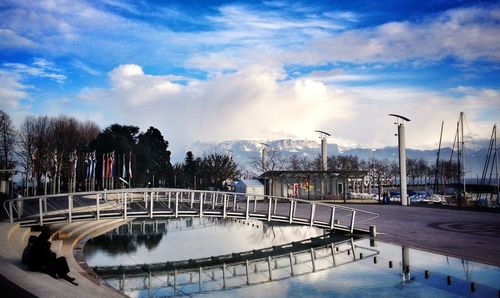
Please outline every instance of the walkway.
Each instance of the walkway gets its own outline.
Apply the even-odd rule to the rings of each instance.
[[[385,205],[346,205],[380,214],[378,218],[372,220],[366,224],[375,225],[378,233],[377,239],[384,241],[470,260],[500,266],[500,213],[462,210],[454,210],[443,208],[435,208],[411,206]]]
[[[370,225],[377,225],[377,240],[390,242],[410,247],[491,264],[500,266],[500,213],[481,212],[430,208],[410,206],[406,207],[393,205],[348,205],[344,207],[352,207],[380,214],[378,218],[361,223],[366,229]],[[71,272],[75,275],[80,285],[75,287],[66,282],[54,279],[44,274],[25,271],[19,262],[23,247],[26,242],[29,229],[6,223],[0,223],[0,252],[1,258],[0,275],[14,281],[23,288],[40,297],[47,297],[116,296],[120,295],[102,284],[84,269],[86,267],[73,258],[74,245],[78,244],[78,240],[90,233],[99,233],[105,230],[105,224],[111,228],[121,220],[100,220],[102,221],[78,222],[56,226],[52,225],[59,232],[59,236],[64,238],[53,244],[53,248],[57,250],[59,255],[64,255],[70,259]],[[311,213],[311,206],[297,204],[296,217]],[[318,220],[323,216],[330,218],[329,213],[318,212]],[[269,211],[269,203],[261,206]],[[291,205],[285,203],[284,208]],[[280,210],[279,204],[276,210]],[[3,289],[2,279],[0,283]]]

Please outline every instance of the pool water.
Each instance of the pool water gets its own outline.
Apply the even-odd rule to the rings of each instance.
[[[500,268],[492,266],[366,239],[347,239],[334,236],[332,240],[334,244],[323,244],[308,248],[290,243],[324,235],[324,230],[305,226],[278,225],[258,221],[228,220],[202,218],[170,220],[138,220],[127,224],[87,242],[84,252],[89,267],[124,266],[115,270],[116,274],[106,274],[101,277],[110,285],[133,297],[197,296],[206,297],[394,297],[499,297],[500,283]],[[242,252],[251,256],[252,251],[274,247],[278,253],[266,257],[254,252],[255,258],[234,263],[228,259],[226,263],[217,261],[203,266],[190,266],[188,261],[183,268],[165,267],[165,271],[124,273],[123,268],[140,264],[173,262],[180,265],[182,260],[193,260]]]

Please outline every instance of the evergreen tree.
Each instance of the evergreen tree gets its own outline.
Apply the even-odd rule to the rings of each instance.
[[[157,187],[162,186],[173,186],[173,169],[170,160],[171,152],[167,150],[168,148],[168,141],[166,141],[160,131],[154,127],[150,127],[145,133],[140,134],[138,138],[137,167],[138,173],[143,184]]]

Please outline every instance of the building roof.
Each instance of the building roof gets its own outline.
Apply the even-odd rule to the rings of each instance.
[[[246,180],[241,180],[236,183],[242,183],[246,185],[248,188],[248,186],[253,187],[261,187],[264,185],[259,180],[255,179],[250,179]]]
[[[367,175],[369,171],[351,170],[328,170],[326,171],[269,171],[262,174],[259,178],[322,178],[326,177],[330,178],[334,178],[338,177],[342,178],[357,177],[363,177]]]

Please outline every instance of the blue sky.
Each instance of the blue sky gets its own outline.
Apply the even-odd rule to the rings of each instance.
[[[396,145],[393,121],[386,114],[393,113],[405,115],[413,120],[407,125],[407,145],[414,148],[432,148],[437,146],[441,121],[445,121],[445,142],[452,142],[459,111],[465,111],[471,136],[476,140],[489,137],[493,124],[500,121],[500,4],[492,1],[124,1],[118,0],[84,1],[5,1],[0,2],[0,107],[11,115],[16,123],[21,123],[26,115],[55,115],[66,114],[95,121],[103,128],[113,123],[137,125],[144,129],[150,126],[158,127],[175,150],[187,150],[194,141],[219,141],[237,139],[265,140],[286,138],[315,139],[314,129],[332,132],[331,142],[346,146],[384,147]]]

